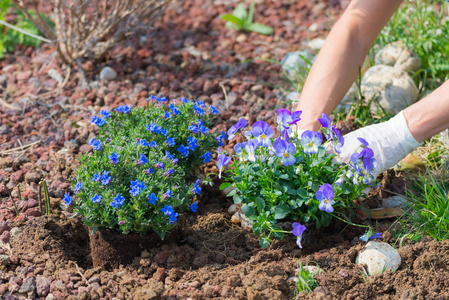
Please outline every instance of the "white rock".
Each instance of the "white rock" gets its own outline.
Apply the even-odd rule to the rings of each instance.
[[[235,224],[241,224],[242,227],[248,229],[252,229],[252,224],[251,226],[250,221],[244,214],[244,213],[236,211],[234,214],[231,218],[231,222]]]
[[[386,243],[381,242],[369,241],[364,250],[359,253],[356,259],[356,263],[360,265],[367,265],[367,271],[369,275],[379,275],[384,272],[389,271],[393,272],[397,270],[401,263],[401,258],[397,250],[396,251],[393,247]]]
[[[386,208],[398,207],[402,207],[407,206],[408,201],[404,197],[397,195],[396,195],[383,200],[382,206]]]
[[[314,24],[310,25],[308,29],[310,30],[308,31],[314,32],[318,31],[319,27],[317,23],[312,23]]]
[[[107,66],[103,68],[100,73],[100,79],[103,80],[114,80],[117,76],[117,74],[115,70],[110,67]]]
[[[296,51],[287,53],[281,61],[282,69],[285,72],[294,80],[298,80],[300,76],[306,77],[305,76],[313,63],[315,57],[310,51],[306,50],[302,50],[300,51]]]
[[[21,231],[23,230],[17,227],[15,227],[10,230],[10,240],[11,242],[16,239],[19,238],[23,231]]]
[[[48,71],[48,75],[52,78],[59,83],[62,83],[64,79],[63,78],[60,74],[56,69],[51,69]]]
[[[307,265],[302,267],[310,273],[316,276],[317,276],[323,273],[324,271],[319,267],[317,266]],[[298,272],[298,269],[297,270]]]
[[[317,38],[310,40],[307,44],[308,47],[314,50],[318,50],[322,48],[325,42],[325,39],[321,38]]]
[[[376,65],[385,65],[394,66],[395,68],[400,70],[413,72],[418,70],[421,66],[421,62],[413,50],[405,46],[402,42],[398,41],[387,45],[382,49],[376,53],[374,61]]]
[[[371,104],[371,112],[374,114],[378,113],[380,105],[386,112],[395,114],[418,100],[419,92],[412,78],[405,72],[386,65],[375,65],[369,69],[362,78],[361,87],[362,94],[365,98],[365,102],[374,98]]]

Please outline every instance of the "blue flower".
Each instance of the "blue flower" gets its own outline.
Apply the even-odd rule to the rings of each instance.
[[[230,162],[231,158],[232,157],[228,157],[224,154],[219,154],[217,158],[217,165],[219,169],[219,177],[221,180],[221,175],[223,167],[225,166]]]
[[[200,106],[194,105],[194,107],[193,107],[196,114],[201,115],[205,114],[205,112]]]
[[[170,112],[164,112],[164,118],[167,119],[171,117],[171,116]]]
[[[169,146],[174,146],[176,144],[175,139],[176,138],[167,137],[167,140],[164,142]]]
[[[368,147],[369,145],[369,143],[364,139],[360,137],[357,138],[364,147]]]
[[[91,199],[93,203],[99,203],[101,200],[102,198],[103,197],[97,194],[95,194]]]
[[[93,177],[93,179],[91,180],[96,181],[100,181],[101,179],[101,170],[98,174],[94,174]]]
[[[146,130],[154,133],[159,134],[161,129],[162,128],[157,125],[158,124],[153,124],[152,121],[150,124],[146,126]]]
[[[322,185],[316,193],[316,199],[320,201],[319,208],[320,210],[325,211],[330,213],[334,211],[334,209],[332,205],[333,204],[334,192],[330,184],[327,183]]]
[[[209,129],[204,126],[200,126],[199,129],[202,134],[207,134],[209,131]]]
[[[166,172],[166,176],[169,176],[175,172],[175,170],[173,169],[168,169]]]
[[[193,125],[189,125],[188,128],[188,130],[190,130],[195,134],[199,132],[200,130],[201,129],[197,126]]]
[[[164,128],[160,130],[160,132],[163,136],[167,136],[167,130],[168,129]]]
[[[218,116],[219,112],[218,109],[216,107],[212,106],[210,106],[210,109],[213,114],[217,114]]]
[[[138,138],[137,143],[143,146],[150,146],[150,144],[145,140],[147,139],[139,139]]]
[[[206,107],[206,103],[205,105],[204,101],[199,101],[195,100],[196,104],[200,107]]]
[[[78,193],[81,189],[83,187],[83,183],[78,181],[75,186],[74,191],[76,193]]]
[[[174,212],[173,210],[173,213],[169,215],[169,222],[170,224],[174,224],[177,220],[177,216],[180,214]]]
[[[303,147],[305,153],[311,154],[315,154],[318,152],[318,148],[321,144],[323,139],[322,134],[318,132],[309,130],[307,130],[302,133],[300,141]]]
[[[153,170],[150,166],[145,172],[145,174],[153,174],[154,171]]]
[[[171,160],[175,158],[175,155],[171,155],[169,151],[166,150],[166,155],[165,153],[164,159],[170,159]]]
[[[183,97],[180,98],[181,102],[184,102],[182,103],[186,104],[190,102],[187,98]]]
[[[225,132],[223,131],[221,131],[219,136],[215,138],[218,140],[218,146],[220,147],[224,145],[224,141],[228,140],[227,139],[227,136]]]
[[[111,116],[111,115],[110,111],[106,110],[101,110],[101,112],[100,112],[104,117],[105,118],[110,118]]]
[[[203,161],[203,163],[207,163],[211,161],[212,155],[212,153],[210,152],[206,152],[206,153],[202,155]]]
[[[109,174],[109,171],[104,171],[102,176],[101,177],[101,183],[104,185],[106,185],[110,183],[111,177],[107,174]]]
[[[145,165],[148,161],[147,157],[144,154],[140,153],[140,157],[137,162],[137,165]]]
[[[172,104],[171,103],[169,107],[173,114],[174,116],[175,114],[175,116],[179,114],[180,112],[178,108]]]
[[[306,229],[306,227],[297,222],[295,222],[291,225],[293,226],[292,234],[297,237],[297,239],[296,243],[300,249],[301,247],[302,249],[301,239],[302,241],[302,236],[304,232]]]
[[[123,205],[124,203],[125,198],[119,194],[117,194],[117,195],[110,204],[113,208],[117,208]]]
[[[197,139],[194,137],[188,137],[188,149],[192,150],[193,152],[198,147],[197,143]]]
[[[162,162],[158,162],[155,166],[155,168],[159,169],[163,169],[165,166],[166,165]]]
[[[66,205],[70,206],[72,203],[72,199],[69,193],[66,193],[63,198],[63,201],[64,199]]]
[[[91,122],[93,124],[95,124],[100,127],[105,124],[106,124],[105,120],[102,118],[98,118],[97,116],[93,116]]]
[[[94,150],[100,151],[101,149],[102,144],[101,143],[100,141],[95,139],[94,137],[90,142],[89,145],[93,147]]]
[[[114,151],[112,154],[108,156],[111,161],[112,164],[116,164],[120,161],[119,160],[118,158],[121,156],[119,155],[117,155]]]
[[[150,194],[148,198],[148,202],[151,204],[155,205],[157,200],[158,200],[157,196],[154,193],[154,192]]]
[[[123,105],[119,105],[119,107],[114,109],[114,111],[124,113],[129,113],[131,109],[131,106]]]
[[[196,194],[201,195],[201,187],[199,186],[200,182],[198,179],[194,184],[194,188],[192,189],[192,193]]]
[[[182,145],[176,149],[184,156],[187,157],[189,154],[189,149],[183,145]]]
[[[255,152],[259,146],[259,144],[258,140],[254,139],[252,139],[245,143],[244,147],[244,151],[245,149],[247,155],[246,158],[252,162],[255,162],[256,160]],[[295,160],[296,162],[296,159]]]
[[[170,216],[168,215],[171,215],[173,213],[174,213],[172,206],[165,205],[161,210],[162,213],[163,211],[164,215]]]
[[[370,239],[378,239],[382,238],[382,233],[378,232],[379,233],[372,233],[372,229],[365,233],[365,234],[358,238],[361,240],[365,242],[366,242]]]
[[[157,147],[157,145],[156,141],[151,141],[149,144],[150,147],[155,148]]]
[[[195,213],[197,211],[198,207],[197,202],[194,202],[190,207],[191,211]]]
[[[144,182],[140,182],[137,180],[133,181],[131,181],[130,191],[129,191],[134,197],[140,194],[146,187]]]

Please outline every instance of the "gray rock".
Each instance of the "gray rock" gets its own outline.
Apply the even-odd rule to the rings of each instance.
[[[51,280],[43,276],[39,275],[37,275],[36,280],[36,288],[37,294],[39,297],[43,297],[47,296],[50,290]]]
[[[101,70],[100,75],[99,74],[101,80],[114,80],[117,76],[117,74],[115,70],[110,67],[106,66]]]
[[[377,52],[374,60],[376,65],[386,65],[393,66],[397,69],[407,72],[414,72],[420,69],[422,63],[413,50],[405,46],[402,42],[398,41],[387,45],[382,49]]]
[[[3,254],[4,255],[0,255],[0,264],[1,266],[5,266],[9,263],[10,259],[11,258],[7,255]]]
[[[19,293],[25,293],[34,292],[36,288],[36,282],[34,277],[29,277],[22,285],[19,290]]]
[[[19,227],[15,227],[10,230],[11,238],[10,240],[11,242],[18,238],[19,238],[22,233],[22,229],[18,228]]]
[[[292,79],[297,81],[306,76],[315,59],[315,57],[310,51],[306,50],[302,50],[300,51],[296,51],[287,53],[284,57],[281,62],[282,70],[288,74]]]
[[[367,271],[369,275],[379,275],[387,271],[393,272],[397,270],[401,263],[401,258],[397,250],[388,244],[383,242],[370,241],[366,246],[364,250],[359,253],[356,259],[356,264],[363,265],[367,265]]]

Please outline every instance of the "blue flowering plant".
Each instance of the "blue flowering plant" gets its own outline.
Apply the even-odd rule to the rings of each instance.
[[[201,180],[193,178],[194,170],[200,165],[210,161],[212,154],[211,150],[218,146],[219,133],[212,134],[209,129],[212,124],[216,109],[201,102],[184,99],[170,101],[165,98],[150,97],[148,106],[132,108],[126,105],[122,105],[112,111],[102,110],[100,116],[93,116],[91,122],[99,127],[99,135],[88,142],[93,148],[92,152],[80,157],[81,165],[74,180],[73,192],[65,194],[64,199],[66,205],[81,215],[86,225],[95,228],[104,228],[126,233],[135,233],[144,234],[151,230],[157,233],[163,238],[176,223],[181,212],[189,210],[195,213],[198,207],[195,197],[201,194]]]
[[[344,142],[344,138],[332,123],[330,118],[323,113],[319,121],[322,126],[319,132],[307,130],[300,133],[292,129],[292,125],[300,121],[301,111],[292,112],[286,109],[279,109],[277,117],[277,128],[273,128],[263,121],[256,121],[249,130],[244,131],[248,121],[242,119],[227,131],[230,141],[238,134],[243,134],[243,142],[234,146],[235,154],[219,153],[217,159],[220,177],[224,174],[227,181],[221,185],[222,189],[230,186],[235,187],[229,194],[237,205],[241,203],[241,210],[249,219],[262,247],[267,247],[273,238],[282,238],[286,232],[296,236],[298,246],[302,248],[302,236],[306,229],[305,224],[315,224],[316,228],[328,226],[333,217],[350,221],[355,205],[353,201],[363,194],[363,190],[376,180],[372,174],[376,167],[376,161],[368,144],[363,138],[359,138],[360,146],[351,157],[349,162],[345,163],[339,158]],[[294,221],[292,231],[285,231],[277,225],[278,220],[288,219]]]

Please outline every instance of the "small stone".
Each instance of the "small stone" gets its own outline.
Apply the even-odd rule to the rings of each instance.
[[[91,284],[95,282],[100,282],[100,278],[98,276],[94,276],[92,277],[88,280],[89,285],[90,284]]]
[[[81,146],[80,146],[79,150],[82,154],[86,154],[90,152],[92,152],[93,148],[91,145],[85,144]]]
[[[367,265],[367,271],[369,275],[379,275],[387,271],[396,271],[399,267],[401,263],[401,258],[397,250],[388,244],[383,242],[379,242],[371,241],[366,246],[364,250],[359,253],[356,259],[356,263],[360,265]]]
[[[25,174],[25,179],[26,183],[30,183],[33,182],[38,183],[40,181],[41,177],[38,173],[34,172],[29,172]]]
[[[0,260],[1,266],[5,266],[9,263],[10,259],[11,258],[7,255],[3,254],[4,255],[0,255]]]
[[[22,229],[18,228],[19,227],[15,227],[10,230],[11,238],[11,242],[18,238],[19,238],[22,233]]]
[[[100,79],[103,80],[114,80],[117,76],[117,74],[115,70],[110,67],[107,66],[103,68],[100,73]]]
[[[235,190],[235,187],[231,186],[229,186],[222,190],[222,194],[224,195],[228,195],[231,191]]]
[[[228,212],[232,214],[235,214],[238,210],[237,206],[234,204],[233,204],[228,208]]]
[[[25,293],[34,292],[35,288],[36,290],[36,284],[35,279],[36,278],[32,277],[26,280],[24,284],[23,283],[20,289],[19,288],[19,293]]]
[[[236,39],[235,40],[240,43],[244,42],[248,39],[247,38],[246,34],[242,34],[244,33],[240,34],[236,37]]]
[[[43,276],[39,275],[37,275],[36,280],[36,288],[37,294],[39,297],[43,297],[47,296],[50,290],[51,280]]]
[[[4,157],[0,158],[0,169],[4,169],[7,168],[12,167],[14,160],[12,157]]]
[[[321,268],[317,266],[308,265],[306,266],[302,267],[310,273],[316,276],[320,275],[324,272]]]

